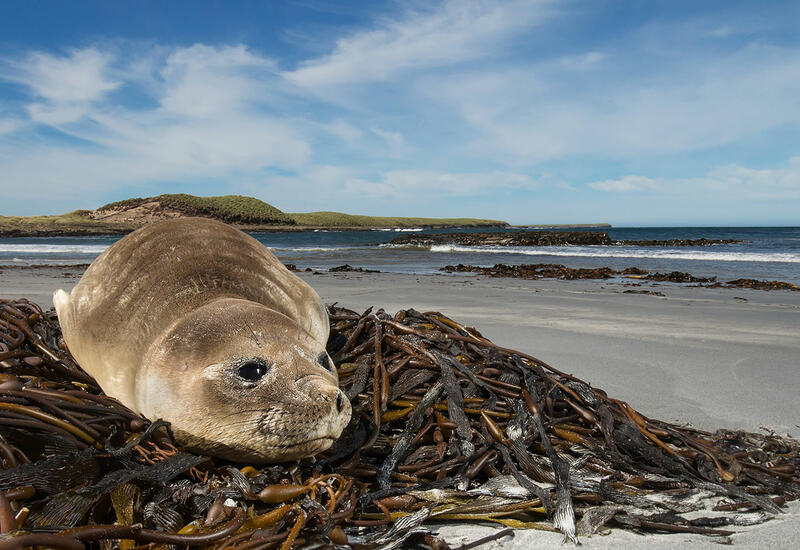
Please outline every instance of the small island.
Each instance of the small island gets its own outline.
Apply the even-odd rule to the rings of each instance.
[[[104,205],[94,210],[79,210],[61,215],[24,217],[20,216],[0,216],[0,237],[20,237],[77,236],[111,234],[125,234],[153,222],[174,217],[189,216],[209,217],[228,223],[248,232],[303,231],[319,229],[352,230],[398,228],[509,227],[508,223],[500,220],[461,218],[387,217],[356,215],[333,212],[287,213],[267,203],[252,197],[233,195],[210,197],[201,197],[185,194],[166,194],[153,197],[128,199]]]

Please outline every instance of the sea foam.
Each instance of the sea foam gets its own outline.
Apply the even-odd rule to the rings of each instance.
[[[101,254],[109,245],[66,244],[12,244],[0,243],[0,253],[44,254]]]
[[[423,228],[372,228],[371,231],[390,232],[419,232],[423,231]]]
[[[582,247],[578,246],[560,247],[492,247],[449,245],[432,245],[429,251],[440,253],[490,253],[514,255],[569,257],[645,258],[664,259],[695,260],[734,262],[761,262],[800,263],[800,254],[790,253],[732,252],[732,251],[664,249],[638,249],[623,247]]]

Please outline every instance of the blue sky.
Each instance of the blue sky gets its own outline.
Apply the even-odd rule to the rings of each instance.
[[[504,219],[516,224],[606,222],[616,225],[800,225],[800,5],[796,2],[675,1],[337,2],[305,0],[294,2],[0,2],[0,215],[32,215],[90,208],[124,198],[174,192],[253,195],[289,212],[331,210],[378,215],[466,216]]]

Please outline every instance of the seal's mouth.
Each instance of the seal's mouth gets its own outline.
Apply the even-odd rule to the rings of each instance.
[[[295,459],[314,455],[330,448],[337,438],[327,436],[323,436],[288,445],[281,445],[270,448],[271,451],[279,453],[281,461]]]

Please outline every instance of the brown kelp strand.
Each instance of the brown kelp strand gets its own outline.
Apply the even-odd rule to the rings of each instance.
[[[769,520],[789,501],[800,497],[800,443],[774,434],[721,431],[711,433],[652,419],[606,393],[529,355],[495,345],[477,331],[439,313],[403,310],[393,315],[371,308],[362,313],[330,306],[331,334],[327,349],[338,365],[341,386],[353,403],[353,420],[332,448],[315,458],[282,465],[239,465],[186,452],[176,445],[165,422],[150,422],[108,397],[75,364],[61,340],[57,317],[24,300],[0,302],[0,549],[45,546],[60,548],[105,548],[112,539],[123,549],[149,544],[235,549],[346,546],[372,548],[424,545],[443,550],[450,547],[428,527],[435,522],[492,522],[506,527],[561,531],[570,541],[611,527],[658,533],[693,533],[725,538],[739,527]]]
[[[572,268],[559,264],[521,264],[517,265],[497,264],[491,267],[459,264],[443,266],[440,270],[449,273],[475,273],[489,277],[531,279],[562,279],[566,280],[623,278],[657,282],[684,283],[695,283],[695,286],[710,288],[747,288],[761,290],[800,290],[800,286],[785,281],[769,281],[750,279],[737,279],[724,282],[717,281],[716,277],[700,277],[684,272],[675,271],[667,273],[653,272],[634,267],[617,270],[607,266],[590,268]],[[653,292],[628,290],[627,293],[658,294]]]

